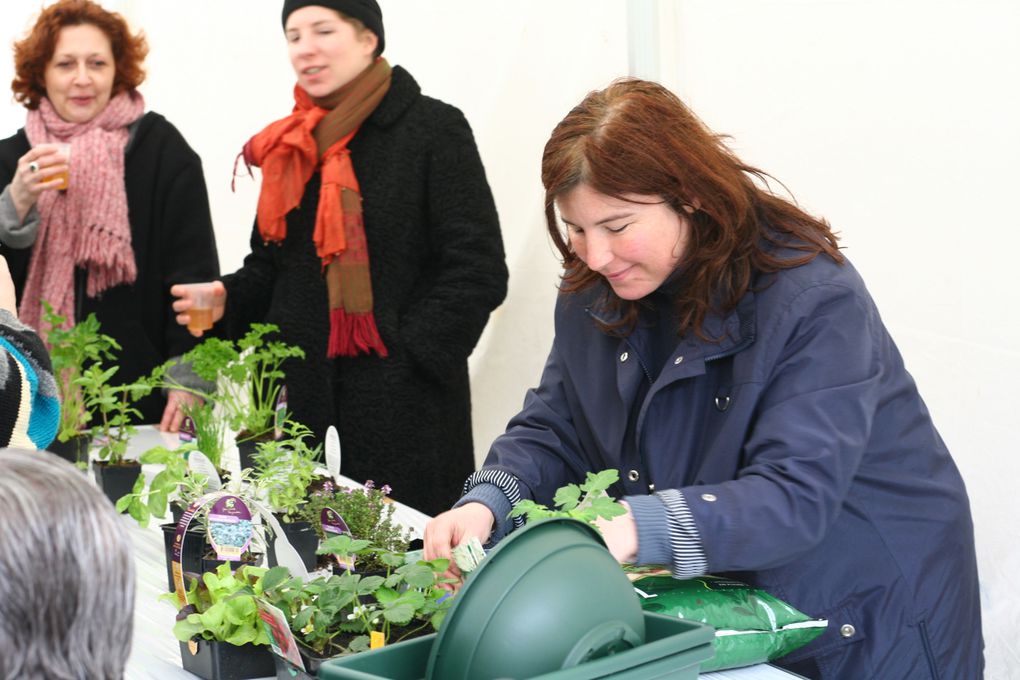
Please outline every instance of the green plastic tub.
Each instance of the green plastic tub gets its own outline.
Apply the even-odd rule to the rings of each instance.
[[[712,656],[713,629],[705,625],[642,611],[632,585],[604,545],[601,535],[587,524],[571,519],[556,518],[533,523],[509,536],[490,552],[459,590],[438,634],[327,662],[320,668],[320,678],[471,680],[542,678],[565,680],[612,677],[637,679],[697,677],[701,661]]]
[[[618,678],[622,680],[650,680],[664,678],[675,680],[694,680],[699,676],[700,663],[712,657],[714,630],[699,623],[645,612],[646,643],[638,647],[573,667],[535,676],[533,680],[593,680],[601,678]],[[433,634],[376,650],[326,661],[319,671],[319,680],[424,680],[431,651],[437,635]],[[524,680],[513,675],[510,668],[498,678]],[[520,654],[527,655],[527,649],[520,649]]]

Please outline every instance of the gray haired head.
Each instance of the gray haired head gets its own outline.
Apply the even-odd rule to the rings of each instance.
[[[0,679],[116,680],[122,678],[130,649],[133,625],[134,573],[131,541],[108,499],[74,467],[51,453],[5,449],[0,450]]]

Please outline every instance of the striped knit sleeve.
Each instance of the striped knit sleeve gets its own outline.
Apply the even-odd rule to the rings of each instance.
[[[689,508],[684,494],[680,490],[668,489],[656,494],[665,506],[669,537],[669,542],[672,555],[672,574],[674,578],[690,578],[707,573],[707,562],[699,532]]]
[[[503,470],[496,468],[484,468],[472,474],[464,484],[463,494],[467,495],[474,487],[484,484],[489,484],[495,486],[506,496],[511,508],[519,502],[522,498],[519,481],[515,476]],[[513,530],[524,526],[524,517],[514,517],[513,522]]]
[[[20,323],[14,315],[6,310],[0,310],[0,445],[42,449],[49,445],[56,434],[59,421],[60,405],[49,356],[39,336],[30,328]]]

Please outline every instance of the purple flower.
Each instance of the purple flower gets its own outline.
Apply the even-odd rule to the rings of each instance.
[[[385,496],[390,494],[392,490],[392,488],[387,484],[388,485],[384,485],[381,489],[382,494]]]
[[[373,480],[366,480],[364,484],[365,489],[370,490],[375,488],[375,486]]]

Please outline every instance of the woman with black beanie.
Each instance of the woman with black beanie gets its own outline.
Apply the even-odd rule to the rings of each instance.
[[[244,162],[261,168],[263,179],[249,255],[240,270],[204,287],[215,292],[214,317],[231,336],[243,333],[253,321],[279,325],[283,341],[303,347],[307,358],[285,365],[288,403],[293,419],[309,426],[320,438],[331,423],[339,428],[345,475],[391,485],[394,498],[432,515],[449,507],[459,495],[464,476],[474,470],[467,361],[492,311],[506,294],[507,272],[496,210],[470,127],[459,109],[423,95],[409,72],[382,59],[385,37],[381,10],[374,0],[285,1],[282,18],[291,62],[297,77],[293,114],[268,126],[244,145]],[[177,285],[173,290],[179,323],[186,324],[196,285]]]

